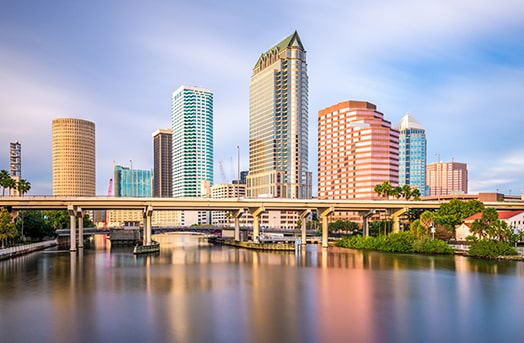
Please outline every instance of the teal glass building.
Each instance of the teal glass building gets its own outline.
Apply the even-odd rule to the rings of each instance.
[[[418,188],[422,197],[427,195],[426,176],[427,150],[427,143],[425,131],[421,123],[416,120],[408,113],[399,121],[395,127],[399,132],[399,185],[401,186],[406,184]]]
[[[213,182],[213,94],[211,90],[203,88],[183,85],[176,90],[172,96],[172,197],[194,197],[207,196],[206,191]]]
[[[151,197],[151,186],[152,182],[150,170],[143,170],[133,169],[119,165],[114,165],[114,197]]]

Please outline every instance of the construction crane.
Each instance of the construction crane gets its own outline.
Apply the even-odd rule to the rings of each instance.
[[[224,183],[225,185],[226,181],[227,183],[225,174],[222,161],[217,162],[219,163],[220,175],[222,179],[221,178],[221,183]]]

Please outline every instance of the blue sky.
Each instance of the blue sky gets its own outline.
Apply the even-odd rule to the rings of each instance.
[[[408,111],[425,127],[428,140],[428,162],[453,160],[468,163],[470,192],[493,191],[515,194],[524,192],[524,142],[521,134],[524,128],[524,4],[521,0],[479,1],[464,0],[390,1],[320,1],[300,0],[261,1],[205,0],[181,1],[3,1],[0,6],[0,169],[9,169],[9,142],[19,140],[22,144],[22,176],[32,183],[31,195],[52,194],[51,147],[51,121],[59,117],[76,117],[96,122],[97,194],[104,195],[113,172],[113,162],[149,170],[152,166],[152,131],[170,126],[170,96],[182,84],[208,88],[214,91],[215,183],[224,182],[236,176],[237,144],[241,153],[241,169],[248,169],[249,83],[253,67],[260,54],[297,29],[307,52],[309,80],[310,142],[310,170],[317,175],[317,114],[319,110],[344,100],[372,101],[393,125]],[[223,164],[225,181],[218,167],[219,161]]]

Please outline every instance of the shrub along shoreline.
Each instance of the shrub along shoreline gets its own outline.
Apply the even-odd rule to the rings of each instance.
[[[453,254],[455,250],[444,241],[427,237],[417,238],[412,232],[399,232],[397,233],[392,233],[386,236],[381,235],[376,237],[368,236],[367,237],[358,235],[344,237],[336,243],[336,246],[346,248],[375,250],[384,252],[401,253],[445,254]]]
[[[336,246],[346,248],[375,250],[384,252],[399,253],[439,254],[455,254],[454,249],[448,245],[445,241],[424,236],[419,238],[411,232],[407,231],[405,232],[392,233],[386,236],[380,235],[376,237],[370,236],[365,237],[359,235],[347,236],[337,241]],[[517,252],[510,244],[506,242],[485,239],[474,242],[470,247],[467,256],[480,258],[495,259],[520,260],[524,260],[524,256],[518,256]]]

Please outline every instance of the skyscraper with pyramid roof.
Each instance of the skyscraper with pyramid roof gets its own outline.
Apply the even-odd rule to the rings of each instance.
[[[396,124],[395,129],[399,131],[399,185],[401,186],[406,184],[418,188],[422,196],[427,195],[426,182],[427,145],[425,130],[420,122],[413,118],[409,112]]]
[[[311,198],[311,174],[308,170],[308,79],[306,57],[306,52],[296,31],[261,55],[253,68],[253,72],[250,84],[250,121],[249,174],[247,178],[247,197],[269,196],[276,198],[289,198],[304,199]]]

